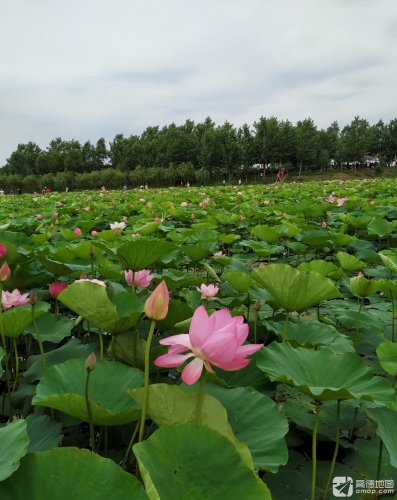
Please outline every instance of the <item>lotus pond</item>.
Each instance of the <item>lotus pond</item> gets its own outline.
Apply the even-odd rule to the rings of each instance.
[[[397,298],[397,197],[389,179],[278,185],[66,193],[37,196],[1,196],[0,285],[2,296],[0,366],[0,500],[25,500],[55,497],[62,500],[99,499],[322,499],[343,496],[353,498],[392,498],[397,474],[397,424],[395,384],[397,377],[397,334],[395,330],[395,302]]]

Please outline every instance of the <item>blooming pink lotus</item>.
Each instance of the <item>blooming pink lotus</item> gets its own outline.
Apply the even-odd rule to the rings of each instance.
[[[341,198],[337,200],[337,205],[338,207],[343,206],[344,202],[345,204],[346,198]]]
[[[216,252],[212,255],[215,257],[221,257],[225,255],[221,252],[223,251],[219,251],[217,252]]]
[[[30,294],[21,294],[19,290],[14,288],[13,292],[2,291],[2,306],[3,310],[4,310],[8,309],[14,306],[18,306],[26,304],[28,304],[30,299],[28,298]]]
[[[202,294],[200,299],[204,299],[208,298],[210,300],[220,300],[214,296],[219,292],[219,287],[217,287],[212,284],[211,284],[207,286],[203,283],[200,287],[196,287],[197,291],[198,291]]]
[[[136,287],[145,288],[149,286],[154,276],[155,275],[151,275],[149,270],[143,270],[141,271],[135,272],[134,279],[134,286]],[[131,270],[127,271],[125,271],[125,279],[128,285],[132,287],[132,283],[133,271]]]
[[[183,207],[187,207],[188,205],[188,203],[186,202],[182,202],[181,205]]]
[[[250,360],[245,358],[259,350],[264,344],[252,344],[242,345],[248,336],[249,328],[244,322],[243,316],[232,317],[228,309],[222,309],[217,311],[209,317],[204,307],[200,306],[194,313],[188,334],[176,335],[160,340],[161,344],[170,346],[168,353],[157,358],[153,363],[157,366],[167,368],[177,368],[190,358],[195,357],[182,371],[182,380],[189,385],[194,384],[200,377],[204,367],[210,372],[214,373],[211,364],[227,371],[235,371],[243,368],[249,364]],[[181,354],[187,351],[191,351],[186,354]]]
[[[328,197],[328,201],[332,203],[336,200],[335,199],[333,195],[331,195]]]

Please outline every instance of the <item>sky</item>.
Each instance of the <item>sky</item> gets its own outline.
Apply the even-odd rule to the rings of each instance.
[[[318,128],[325,128],[336,120],[343,127],[358,115],[373,124],[382,119],[387,122],[397,116],[397,0],[146,0],[142,2],[130,0],[0,0],[0,167],[20,143],[35,142],[44,150],[55,137],[96,142],[101,136],[110,142],[117,133],[140,135],[147,126],[182,125],[188,118],[200,123],[209,115],[219,126],[227,120],[238,127],[247,122],[250,126],[262,116],[274,116],[294,122],[311,116]]]

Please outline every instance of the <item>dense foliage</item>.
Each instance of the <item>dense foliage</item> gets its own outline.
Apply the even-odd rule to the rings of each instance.
[[[262,117],[251,127],[246,124],[238,128],[227,122],[218,127],[209,117],[201,124],[188,120],[181,126],[148,127],[142,134],[128,137],[118,133],[108,147],[103,137],[94,144],[88,141],[83,144],[76,140],[65,141],[60,138],[52,140],[44,151],[36,143],[20,144],[7,160],[1,171],[0,185],[7,190],[19,187],[28,192],[40,189],[44,184],[51,189],[64,190],[66,186],[82,189],[96,189],[103,185],[115,188],[127,184],[137,186],[147,183],[154,186],[172,185],[195,180],[204,183],[211,178],[218,179],[234,175],[242,176],[251,172],[259,172],[264,165],[282,165],[290,169],[300,169],[309,167],[326,168],[332,159],[338,166],[344,162],[359,166],[366,156],[378,157],[380,164],[384,166],[396,161],[397,151],[397,119],[391,120],[387,125],[381,120],[373,126],[358,116],[341,130],[336,121],[326,129],[319,130],[310,117],[293,125],[289,120]]]
[[[258,186],[155,189],[12,196],[1,197],[4,226],[0,227],[0,284],[2,300],[0,364],[0,498],[18,500],[47,497],[82,499],[130,498],[145,499],[241,498],[248,499],[331,499],[334,475],[360,481],[364,486],[376,480],[391,485],[396,476],[397,458],[395,301],[397,293],[397,199],[389,179],[356,181]],[[362,497],[354,491],[351,498]]]

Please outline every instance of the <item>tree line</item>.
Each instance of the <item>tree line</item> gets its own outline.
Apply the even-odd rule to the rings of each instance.
[[[371,126],[368,121],[356,116],[352,122],[341,129],[336,120],[327,129],[318,129],[310,117],[293,124],[288,120],[280,120],[275,117],[262,117],[250,127],[247,123],[238,128],[227,121],[222,125],[216,125],[209,116],[204,122],[195,124],[191,119],[179,126],[173,123],[162,128],[158,126],[149,127],[139,136],[118,134],[108,145],[103,137],[94,144],[88,141],[83,144],[76,140],[65,141],[60,138],[53,139],[44,151],[34,142],[18,145],[0,171],[0,183],[7,188],[19,185],[30,191],[45,185],[52,189],[63,189],[67,187],[96,188],[103,184],[109,187],[117,188],[125,184],[140,185],[147,183],[157,185],[196,181],[203,183],[211,179],[245,175],[251,172],[266,174],[265,166],[272,168],[302,169],[310,167],[327,168],[332,160],[335,165],[351,164],[353,169],[363,163],[366,156],[377,157],[383,167],[397,161],[397,118],[386,124],[382,120]]]

